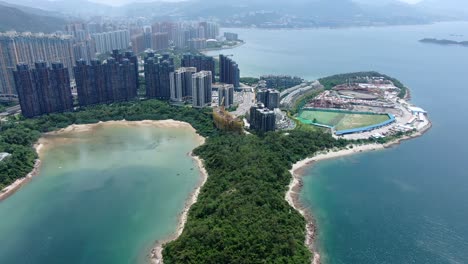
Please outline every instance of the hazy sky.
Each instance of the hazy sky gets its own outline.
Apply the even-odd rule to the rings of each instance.
[[[176,2],[185,1],[183,0],[88,0],[91,2],[106,4],[115,6],[122,5],[134,2],[153,2],[157,1],[172,2]]]
[[[134,2],[146,2],[163,1],[170,2],[185,1],[183,0],[89,0],[93,2],[106,4],[111,5],[121,5]],[[408,3],[416,3],[421,1],[423,0],[398,0],[400,1]],[[372,0],[375,1],[380,1],[378,0]]]

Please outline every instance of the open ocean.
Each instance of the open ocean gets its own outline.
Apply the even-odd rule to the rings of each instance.
[[[310,208],[316,218],[318,226],[318,247],[325,264],[366,264],[403,263],[446,264],[468,263],[468,51],[468,47],[454,46],[443,46],[419,43],[419,39],[432,37],[459,40],[468,40],[468,23],[457,23],[427,25],[334,29],[282,30],[227,29],[237,34],[248,43],[238,48],[221,52],[225,54],[232,54],[239,65],[242,76],[258,76],[264,74],[285,74],[296,75],[310,80],[334,74],[358,71],[376,70],[399,79],[410,88],[414,103],[428,111],[433,125],[431,130],[423,136],[387,150],[320,162],[306,170],[301,201]],[[216,55],[218,51],[208,53]]]

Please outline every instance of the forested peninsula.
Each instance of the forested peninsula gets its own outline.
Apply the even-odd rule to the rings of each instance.
[[[33,146],[42,133],[53,131],[75,124],[87,124],[113,120],[126,120],[131,121],[172,119],[190,123],[199,134],[207,138],[207,142],[193,152],[203,160],[209,176],[207,182],[202,188],[197,202],[189,211],[187,223],[181,236],[176,240],[165,245],[163,253],[164,263],[310,263],[312,253],[305,244],[306,222],[303,216],[288,204],[284,198],[292,177],[289,171],[293,163],[310,156],[317,152],[337,147],[342,148],[349,143],[344,140],[336,140],[328,133],[303,127],[289,132],[273,132],[262,135],[231,134],[219,131],[214,127],[211,110],[199,110],[188,107],[176,107],[157,100],[146,100],[88,107],[74,112],[48,115],[32,119],[24,119],[17,117],[1,124],[0,139],[0,152],[7,152],[13,154],[0,163],[0,182],[3,187],[24,176],[33,168],[37,155]]]

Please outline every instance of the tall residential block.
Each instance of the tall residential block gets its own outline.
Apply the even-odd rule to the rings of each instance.
[[[258,103],[258,104],[252,107],[251,108],[249,113],[250,117],[250,128],[259,132],[265,132],[274,131],[276,128],[276,119],[275,112],[265,107],[262,103]]]
[[[173,45],[178,48],[187,48],[189,45],[189,41],[196,39],[200,39],[199,41],[191,42],[193,47],[199,47],[204,45],[204,41],[201,40],[214,39],[219,35],[219,26],[217,23],[209,22],[198,22],[194,23],[188,22],[160,22],[152,25],[152,33],[168,33],[168,41]]]
[[[87,62],[89,63],[95,56],[96,52],[94,43],[90,40],[84,40],[86,41],[77,42],[73,44],[73,52],[74,58],[79,59],[83,59]]]
[[[79,105],[83,106],[104,103],[132,100],[137,96],[138,84],[138,73],[135,65],[136,59],[131,52],[123,54],[115,52],[107,59],[105,65],[96,59],[91,60],[90,65],[84,60],[78,60],[74,69],[75,79],[77,88]]]
[[[280,92],[274,89],[261,89],[257,91],[257,102],[260,102],[264,104],[267,109],[273,110],[280,107]]]
[[[28,117],[32,117],[37,116],[42,114],[41,104],[39,102],[42,97],[38,90],[36,89],[34,76],[32,72],[27,64],[18,64],[17,69],[14,73],[14,78],[16,85],[16,89],[18,93],[19,97],[19,101],[23,116]]]
[[[224,37],[225,37],[227,41],[238,41],[238,34],[234,33],[226,32],[224,32]]]
[[[144,72],[145,70],[146,93],[147,98],[156,98],[165,100],[169,100],[171,97],[171,81],[170,74],[175,71],[175,69],[173,61],[168,55],[164,55],[160,58],[156,57],[154,53],[149,53],[147,58],[145,59]]]
[[[167,50],[169,47],[169,35],[168,33],[164,33],[158,32],[160,33],[154,33],[152,34],[151,49],[156,50],[154,51]]]
[[[192,96],[192,101],[193,107],[197,108],[201,108],[206,107],[211,105],[212,99],[212,77],[210,71],[201,71],[192,75],[192,83],[193,87]]]
[[[25,117],[32,117],[44,114],[68,111],[73,109],[73,100],[71,92],[70,81],[68,69],[64,67],[63,63],[57,62],[52,63],[50,68],[45,61],[35,63],[35,69],[30,69],[27,64],[17,64],[17,70],[13,73],[22,112]]]
[[[127,49],[129,46],[131,41],[130,38],[130,34],[128,30],[116,30],[118,31],[113,31],[101,33],[93,34],[91,36],[96,46],[96,52],[101,53],[111,52],[113,50],[120,50]]]
[[[135,98],[137,94],[137,89],[135,77],[136,77],[135,70],[133,63],[131,63],[129,59],[125,58],[119,63],[114,57],[110,57],[104,65],[105,80],[109,99],[114,102],[123,101],[129,100]]]
[[[104,68],[99,60],[92,60],[90,65],[85,60],[81,59],[76,62],[76,66],[74,68],[74,73],[78,96],[79,105],[82,106],[104,103],[108,101],[105,78],[104,73]]]
[[[0,94],[16,94],[13,73],[17,64],[22,63],[32,65],[37,61],[59,61],[71,72],[75,60],[74,56],[73,37],[69,35],[50,34],[37,33],[39,34],[27,33],[8,32],[6,33],[0,33]]]
[[[222,102],[224,106],[229,108],[230,107],[234,104],[234,86],[229,84],[224,84],[226,85],[221,86],[218,91],[219,97],[219,106],[223,105],[222,104]]]
[[[170,73],[170,82],[171,100],[176,102],[180,102],[185,101],[190,98],[192,98],[192,75],[198,71],[195,67],[182,67],[173,72]]]
[[[220,77],[220,82],[229,84],[233,84],[235,88],[241,87],[240,86],[240,73],[239,68],[235,61],[234,61],[230,58],[221,54],[219,57],[220,65],[220,69],[219,73]]]
[[[189,49],[194,50],[199,50],[206,49],[207,47],[207,43],[206,39],[198,38],[193,38],[188,41],[188,45]]]
[[[125,59],[129,60],[133,67],[134,67],[135,83],[135,84],[138,90],[139,84],[139,79],[138,71],[139,73],[138,64],[138,57],[131,51],[127,51],[123,53],[122,53],[118,50],[113,50],[111,55],[118,63],[122,64],[123,60]]]
[[[194,67],[199,71],[211,71],[212,73],[212,81],[215,82],[215,61],[213,57],[206,56],[202,55],[193,55],[189,53],[183,55],[181,62],[182,67]]]

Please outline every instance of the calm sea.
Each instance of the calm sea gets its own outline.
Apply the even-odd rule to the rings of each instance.
[[[320,77],[343,72],[375,70],[394,76],[411,88],[414,103],[428,110],[434,127],[424,136],[388,150],[321,162],[306,171],[301,199],[312,211],[317,220],[319,230],[318,243],[325,264],[345,263],[349,264],[400,263],[468,263],[468,138],[468,47],[444,46],[418,43],[419,39],[429,37],[468,40],[468,23],[442,23],[433,25],[336,29],[280,30],[228,29],[238,33],[248,44],[222,53],[233,54],[240,67],[242,76],[258,76],[264,74],[286,74],[297,75],[311,80]],[[209,52],[213,56],[219,52]]]
[[[199,171],[195,163],[188,154],[198,144],[196,134],[187,128],[157,128],[150,126],[137,126],[105,125],[88,132],[63,134],[51,137],[52,145],[45,150],[40,174],[12,196],[0,203],[0,264],[61,264],[68,263],[93,264],[110,263],[114,264],[145,263],[145,257],[150,251],[156,240],[166,238],[176,230],[178,215],[182,210],[186,200],[200,179]]]

